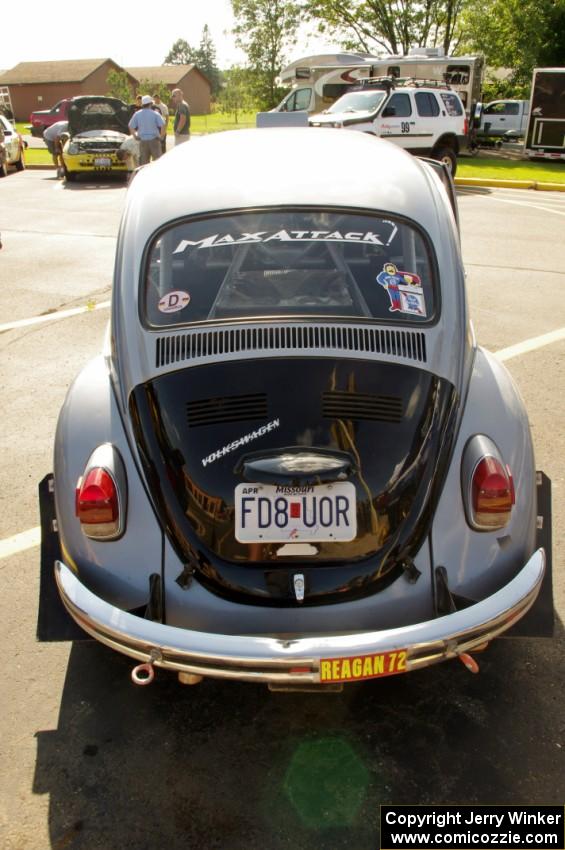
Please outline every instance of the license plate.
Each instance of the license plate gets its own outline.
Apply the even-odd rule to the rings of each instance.
[[[111,167],[112,163],[112,159],[108,157],[98,157],[94,159],[94,167]]]
[[[356,518],[356,497],[354,484],[347,482],[338,482],[330,484],[295,486],[250,484],[239,484],[235,490],[235,536],[238,541],[244,543],[277,542],[310,542],[349,541],[354,539],[357,533]]]
[[[407,671],[406,664],[407,654],[406,650],[396,650],[398,651],[358,656],[340,657],[320,660],[320,681],[324,683],[332,683],[354,681],[394,675]]]

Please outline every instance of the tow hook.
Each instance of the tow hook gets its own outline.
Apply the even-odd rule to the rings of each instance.
[[[155,648],[150,651],[150,661],[135,666],[131,673],[131,678],[134,684],[141,686],[149,685],[153,682],[155,675],[153,665],[157,662],[162,660],[162,653],[157,649]]]
[[[479,666],[475,659],[471,655],[467,653],[461,653],[457,656],[459,659],[470,672],[475,674],[479,673]]]

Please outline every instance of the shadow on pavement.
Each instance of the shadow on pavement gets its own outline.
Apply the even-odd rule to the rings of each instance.
[[[265,686],[208,680],[194,687],[180,686],[174,675],[159,671],[152,687],[134,687],[129,677],[134,662],[92,642],[72,645],[57,729],[38,732],[34,793],[49,794],[49,824],[51,847],[84,850],[207,848],[254,850],[313,848],[372,850],[378,845],[379,804],[483,803],[490,804],[562,803],[565,738],[561,688],[565,677],[565,644],[562,627],[557,640],[502,640],[478,657],[482,673],[472,676],[457,660],[405,676],[351,685],[340,694],[271,694]]]

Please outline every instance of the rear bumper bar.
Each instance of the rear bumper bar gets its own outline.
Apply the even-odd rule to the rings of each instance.
[[[58,560],[55,565],[56,582],[65,607],[77,623],[89,634],[104,644],[141,662],[150,662],[163,668],[206,676],[243,680],[285,683],[320,683],[321,660],[361,656],[406,650],[406,671],[418,669],[468,652],[503,633],[525,614],[533,604],[539,592],[545,569],[545,552],[540,548],[532,556],[515,578],[499,591],[466,609],[429,621],[396,629],[348,634],[331,634],[292,638],[288,637],[214,634],[183,629],[146,620],[112,606],[86,588],[69,568]]]

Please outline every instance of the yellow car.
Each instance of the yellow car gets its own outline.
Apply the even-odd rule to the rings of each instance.
[[[66,181],[74,181],[79,174],[86,173],[100,175],[120,173],[126,176],[128,172],[126,163],[118,158],[118,150],[129,134],[128,123],[135,108],[124,103],[116,98],[101,96],[86,96],[74,98],[68,116],[70,139],[65,143],[62,154]]]

